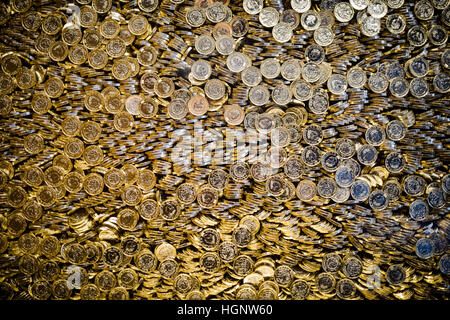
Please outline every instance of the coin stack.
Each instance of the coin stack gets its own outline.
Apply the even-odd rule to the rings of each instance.
[[[450,0],[351,0],[347,1],[309,0],[206,0],[103,0],[49,1],[14,0],[0,4],[0,119],[2,147],[0,158],[0,299],[116,300],[139,299],[262,299],[266,300],[331,299],[446,299],[450,272],[450,228],[448,196],[450,192],[448,109],[450,54],[447,44],[450,21]]]

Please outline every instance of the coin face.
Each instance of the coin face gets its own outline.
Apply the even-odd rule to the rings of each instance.
[[[211,187],[207,186],[203,186],[198,189],[197,196],[197,201],[199,205],[203,208],[209,209],[214,207],[217,203],[218,199],[218,195],[217,190]]]
[[[167,221],[172,221],[177,219],[181,213],[181,209],[179,203],[174,199],[166,199],[161,203],[160,210],[160,214],[163,219]]]
[[[186,102],[181,99],[173,99],[169,104],[167,110],[168,114],[172,119],[179,120],[185,118],[189,110]],[[203,105],[202,107],[200,103],[201,108],[200,112],[204,110],[204,106]],[[200,99],[200,102],[205,101],[202,99]]]
[[[308,145],[310,146],[307,146],[302,150],[301,157],[304,164],[311,167],[315,166],[319,164],[321,159],[321,153],[320,149],[315,146]]]
[[[311,0],[292,0],[290,1],[292,9],[299,13],[303,13],[309,10],[311,6]]]
[[[334,38],[334,34],[331,28],[329,27],[325,27],[321,26],[314,31],[314,39],[316,43],[317,44],[323,47],[325,47],[329,45],[333,42]]]
[[[274,27],[279,21],[280,15],[278,11],[275,8],[271,7],[264,7],[259,13],[259,20],[261,24],[265,27],[269,27],[267,28]]]
[[[270,93],[267,87],[263,85],[258,85],[256,86],[251,88],[249,92],[249,99],[251,103],[257,106],[262,106],[268,103],[270,99]]]
[[[310,180],[301,180],[297,186],[296,190],[296,194],[299,199],[303,201],[310,201],[316,196],[317,192],[317,188],[314,182]]]
[[[350,188],[351,195],[353,199],[354,199],[361,202],[366,200],[369,196],[370,192],[370,187],[368,183],[364,180],[360,179],[356,179],[352,184]]]
[[[201,246],[206,250],[215,250],[219,246],[220,240],[220,235],[217,230],[216,230],[212,228],[208,228],[203,230],[200,234],[200,236],[199,241]]]
[[[425,179],[421,176],[417,175],[409,175],[404,179],[403,184],[403,188],[406,193],[411,196],[418,196],[422,195],[425,191],[426,183]]]
[[[334,290],[336,285],[336,280],[334,276],[332,274],[328,273],[320,273],[316,278],[316,286],[320,293],[328,293]]]
[[[272,35],[274,39],[278,42],[283,43],[287,42],[291,39],[293,35],[293,31],[291,26],[287,23],[283,22],[280,22],[274,26],[272,30]]]
[[[240,255],[234,259],[233,264],[233,270],[236,274],[237,275],[243,277],[250,273],[252,270],[254,265],[253,261],[249,256],[245,255]]]
[[[259,13],[262,9],[264,5],[262,0],[244,0],[243,3],[243,7],[245,11],[246,12],[252,15],[255,15]]]
[[[242,37],[248,32],[249,26],[248,22],[247,21],[244,17],[238,15],[236,16],[235,16],[231,19],[230,24],[232,28],[232,36],[237,38]]]
[[[387,269],[386,274],[386,278],[389,283],[393,285],[398,285],[402,283],[406,278],[406,273],[404,269],[399,265],[392,265]]]
[[[200,95],[195,95],[190,99],[187,105],[189,112],[195,116],[201,116],[205,114],[208,110],[209,109],[209,105],[208,100],[204,97]]]
[[[216,49],[220,54],[225,55],[229,55],[234,52],[235,47],[235,43],[234,39],[230,36],[229,36],[224,35],[219,37],[216,41]]]

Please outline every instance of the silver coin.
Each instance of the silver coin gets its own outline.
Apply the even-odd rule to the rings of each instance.
[[[434,253],[434,246],[433,241],[429,238],[421,238],[416,242],[415,249],[416,254],[419,258],[424,259],[428,259],[432,257]]]
[[[369,0],[349,0],[351,6],[356,10],[362,10],[366,9],[369,3]]]
[[[219,37],[216,41],[216,49],[220,54],[225,55],[229,55],[234,52],[235,47],[235,43],[234,39],[230,36],[229,36],[224,35]]]
[[[392,173],[400,173],[406,166],[406,161],[402,154],[398,152],[390,152],[386,157],[385,162],[385,166],[388,171]]]
[[[363,19],[360,25],[361,31],[365,36],[372,37],[380,33],[381,29],[381,20],[372,16],[368,16],[364,19]]]
[[[243,7],[245,11],[246,12],[252,15],[254,15],[258,14],[262,10],[264,5],[263,0],[244,0],[243,3]]]
[[[417,200],[412,203],[411,204],[409,208],[409,214],[411,218],[417,221],[422,221],[426,219],[429,213],[429,208],[426,202],[425,202],[421,200]]]
[[[410,94],[417,98],[422,98],[428,95],[429,93],[429,89],[427,81],[423,78],[415,78],[411,80],[410,85]]]
[[[356,179],[353,183],[350,188],[350,192],[353,199],[361,202],[366,201],[370,194],[370,187],[368,183],[364,180],[360,179]]]
[[[321,71],[319,65],[313,62],[307,62],[303,67],[301,72],[304,80],[311,83],[316,81],[320,79]]]
[[[310,99],[312,97],[313,93],[313,89],[312,85],[305,81],[301,79],[294,81],[291,85],[291,90],[295,98],[296,99],[300,101],[306,101]]]
[[[321,19],[320,15],[316,11],[310,10],[308,10],[301,15],[301,24],[304,29],[309,31],[318,29],[320,27],[321,23]]]
[[[343,165],[342,165],[337,168],[335,175],[335,180],[338,186],[343,187],[343,188],[350,187],[355,180],[356,176],[355,177],[355,173],[350,167]]]
[[[265,27],[274,27],[279,21],[280,16],[279,11],[272,7],[265,7],[260,11],[259,16],[259,20],[261,24]]]
[[[370,207],[374,210],[379,210],[377,211],[383,210],[387,207],[388,203],[388,199],[382,190],[375,190],[370,193],[368,200]]]
[[[246,56],[244,53],[238,52],[232,52],[227,58],[226,62],[229,70],[237,73],[242,71],[246,68],[248,67],[247,62]]]
[[[321,161],[322,167],[328,172],[334,172],[338,169],[340,162],[340,161],[339,157],[337,153],[333,151],[328,151],[322,156]]]
[[[196,39],[195,44],[195,48],[199,54],[207,55],[211,54],[214,50],[216,45],[213,37],[209,35],[201,35]]]
[[[322,92],[318,91],[320,92],[314,92],[312,97],[310,98],[309,103],[309,109],[315,114],[322,114],[326,113],[329,107],[329,101],[328,96],[326,92]]]
[[[203,81],[207,80],[210,76],[212,72],[212,70],[211,66],[209,62],[205,60],[198,60],[193,63],[193,64],[191,68],[192,75],[195,79],[199,81]]]
[[[273,58],[268,58],[270,59],[266,59],[261,63],[260,67],[260,71],[261,73],[265,78],[272,79],[277,78],[281,71],[281,66],[278,60]]]
[[[367,79],[367,77],[365,72],[362,68],[355,66],[357,67],[352,67],[347,73],[347,79],[348,85],[349,85],[354,88],[363,88],[366,83]]]
[[[308,145],[310,146],[307,146],[302,150],[301,157],[304,164],[311,167],[316,166],[320,163],[321,157],[321,153],[320,149],[315,146]]]
[[[281,65],[281,74],[284,79],[289,81],[293,81],[299,78],[301,73],[301,68],[299,63],[297,59],[290,59],[286,61]]]
[[[366,142],[374,146],[380,146],[385,140],[385,133],[383,128],[379,126],[373,125],[366,129],[365,138]]]
[[[314,31],[314,35],[313,35],[315,43],[317,44],[324,47],[330,45],[333,41],[335,36],[334,33],[330,27],[325,27],[321,26]]]
[[[428,1],[422,1],[424,0],[420,1],[417,1],[414,5],[414,13],[417,18],[421,20],[428,20],[432,18],[434,14],[434,8],[432,4]]]
[[[218,23],[222,21],[226,18],[226,14],[227,14],[225,7],[221,2],[214,2],[208,6],[205,11],[206,11],[206,16],[208,20],[214,23]]]
[[[192,7],[187,9],[186,14],[186,20],[189,25],[193,27],[199,27],[205,23],[206,19],[206,17],[203,9],[199,7]]]
[[[337,189],[337,185],[334,179],[327,177],[323,177],[318,181],[317,186],[317,191],[318,195],[324,198],[330,198],[335,194]]]
[[[245,69],[241,72],[241,79],[244,84],[251,87],[257,86],[262,80],[262,75],[259,68],[258,68],[254,66],[250,66]]]
[[[272,99],[276,104],[281,105],[286,105],[291,102],[292,96],[290,89],[287,85],[283,84],[278,84],[280,85],[275,86],[273,90],[272,91]]]
[[[274,26],[272,30],[272,33],[273,37],[277,42],[284,43],[288,41],[292,38],[293,34],[293,30],[292,29],[287,23],[280,22]]]
[[[346,77],[343,76],[338,74],[333,74],[327,81],[327,86],[329,91],[334,94],[341,94],[345,92],[347,88],[347,81]]]
[[[405,97],[409,92],[409,81],[402,77],[398,77],[391,80],[389,85],[389,89],[392,95],[399,98]]]
[[[266,104],[269,102],[270,98],[270,93],[266,86],[262,85],[257,85],[259,86],[252,87],[249,92],[249,99],[251,103],[257,106],[261,106]]]
[[[336,18],[339,22],[349,22],[354,16],[354,10],[350,3],[346,2],[338,2],[334,8],[334,14]]]
[[[311,6],[311,0],[292,0],[290,1],[292,9],[299,13],[303,13],[309,10]]]
[[[385,74],[380,72],[376,72],[371,75],[368,80],[368,85],[370,89],[376,93],[380,93],[385,92],[389,85],[389,82],[386,75]]]

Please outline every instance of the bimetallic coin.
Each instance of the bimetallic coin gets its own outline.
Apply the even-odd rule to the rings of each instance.
[[[301,157],[304,164],[311,167],[315,166],[319,164],[321,159],[321,153],[320,149],[315,146],[308,145],[302,150]]]
[[[361,274],[363,269],[363,265],[361,261],[358,257],[354,256],[348,256],[343,259],[343,263],[342,270],[345,275],[350,279],[354,279],[358,278]]]
[[[379,19],[383,18],[388,12],[388,7],[384,0],[371,0],[368,5],[367,8],[367,13],[373,17]]]
[[[325,272],[329,272],[331,273],[336,272],[340,270],[342,266],[342,258],[336,253],[329,253],[324,256],[324,257],[322,261],[322,267]]]
[[[213,188],[206,185],[199,187],[197,194],[197,201],[199,205],[203,208],[209,209],[214,207],[217,203],[218,199],[218,194],[217,190]]]
[[[294,273],[292,269],[288,266],[282,265],[276,268],[274,272],[274,280],[278,285],[282,287],[286,287],[290,286],[290,285],[294,279]]]
[[[290,2],[292,9],[299,13],[303,13],[309,10],[311,6],[311,0],[291,0]]]
[[[405,192],[406,193],[411,196],[418,196],[422,195],[425,191],[426,186],[426,182],[424,178],[422,176],[416,175],[409,175],[404,179],[403,184],[403,188]]]
[[[366,9],[369,3],[369,0],[350,0],[349,2],[350,4],[354,9],[359,11],[362,10]]]
[[[220,54],[225,55],[229,55],[234,52],[235,46],[235,42],[233,38],[229,36],[220,36],[216,41],[216,49]]]
[[[376,93],[380,93],[385,92],[389,85],[389,82],[385,74],[384,74],[380,72],[376,72],[378,73],[374,73],[369,77],[368,81],[368,85],[370,89]]]
[[[131,34],[139,36],[144,34],[148,31],[150,26],[148,21],[147,18],[141,15],[134,15],[129,20],[127,25],[129,30]]]
[[[108,61],[108,57],[107,53],[102,50],[96,49],[88,53],[88,61],[90,66],[95,69],[103,69],[106,65]],[[115,67],[118,68],[118,66]],[[119,72],[116,73],[119,74]]]
[[[133,231],[136,227],[138,223],[139,218],[139,214],[134,210],[129,208],[125,208],[120,211],[117,216],[117,225],[122,229],[128,231]]]
[[[416,242],[415,249],[416,254],[419,258],[424,259],[428,259],[432,257],[434,253],[434,244],[431,238],[421,238]]]
[[[298,13],[294,10],[290,9],[286,9],[281,12],[281,13],[279,21],[281,23],[285,23],[289,25],[289,26],[292,30],[296,29],[299,25],[300,21],[300,17]]]
[[[314,182],[310,180],[304,180],[300,181],[296,188],[296,194],[299,199],[303,201],[310,201],[316,196],[317,192],[317,188]]]
[[[392,265],[387,269],[386,274],[386,278],[389,283],[393,285],[398,285],[404,282],[406,278],[406,273],[402,266],[398,265]]]
[[[249,256],[245,255],[239,255],[234,259],[233,264],[233,270],[237,276],[243,277],[251,273],[252,270],[254,266],[253,260]]]
[[[355,174],[350,167],[343,165],[341,165],[336,171],[335,176],[335,180],[338,186],[343,187],[343,188],[350,187],[355,180],[356,177]]]
[[[391,180],[386,181],[383,187],[383,191],[385,195],[389,201],[397,201],[400,196],[401,192],[402,192],[400,183],[396,180],[395,179],[391,179]]]
[[[247,20],[243,17],[239,15],[236,15],[231,19],[230,24],[232,28],[232,33],[233,37],[237,37],[237,38],[245,36],[249,29],[249,25]]]
[[[323,134],[322,130],[320,126],[315,124],[311,124],[304,128],[303,133],[303,139],[307,144],[312,145],[316,145],[320,143],[323,139]]]
[[[174,84],[172,79],[168,78],[160,78],[155,82],[154,87],[154,92],[161,98],[167,98],[171,96],[173,94],[175,85]]]
[[[417,200],[412,203],[411,204],[409,208],[409,214],[411,218],[417,221],[422,221],[426,219],[429,213],[429,208],[426,202],[425,202],[421,200]]]
[[[114,288],[116,285],[117,280],[115,275],[110,271],[108,270],[104,270],[100,272],[95,276],[95,285],[97,286],[99,290],[104,291],[108,291]]]
[[[335,193],[337,189],[337,185],[334,179],[327,177],[323,177],[318,181],[317,186],[317,194],[323,198],[331,198]]]
[[[23,14],[21,22],[24,29],[28,31],[37,31],[41,25],[42,20],[41,16],[38,12],[34,11],[27,11],[27,12]]]
[[[25,137],[23,141],[23,146],[25,151],[30,154],[37,154],[43,150],[44,148],[44,140],[42,136],[40,134],[36,133],[32,133]]]
[[[147,273],[149,273],[155,270],[157,265],[157,259],[155,255],[147,249],[143,249],[145,250],[141,250],[134,258],[134,261],[137,268],[141,271]]]
[[[281,66],[280,72],[282,76],[285,80],[292,81],[293,81],[299,78],[301,74],[301,68],[299,63],[297,59],[289,59],[284,62]]]
[[[243,248],[250,244],[251,240],[252,240],[253,236],[251,232],[247,226],[241,225],[243,226],[239,226],[233,231],[232,236],[232,240],[235,245],[236,243],[236,247]]]
[[[173,99],[169,104],[167,108],[167,112],[169,116],[173,119],[178,120],[185,118],[189,110],[186,102],[180,99]]]
[[[247,164],[243,162],[236,162],[230,166],[229,173],[231,178],[237,182],[243,182],[247,180],[250,174],[250,170]]]
[[[82,123],[80,129],[80,133],[83,138],[86,142],[92,143],[96,141],[100,138],[102,132],[102,128],[98,122],[91,121],[87,121]]]
[[[283,43],[287,42],[291,39],[293,35],[293,31],[291,26],[289,24],[282,22],[280,22],[274,26],[272,30],[272,35],[274,39],[278,42]]]
[[[244,120],[245,114],[244,110],[239,106],[234,104],[230,105],[224,106],[224,118],[227,123],[231,125],[239,125]]]
[[[392,152],[387,155],[385,161],[385,166],[388,171],[394,173],[398,173],[402,171],[406,166],[406,161],[402,154],[397,152]]]
[[[411,80],[410,85],[410,92],[414,97],[418,98],[422,98],[428,95],[429,91],[428,85],[425,79],[423,78],[415,78]]]
[[[427,33],[426,29],[419,25],[417,25],[410,28],[407,33],[407,38],[409,42],[412,46],[419,47],[423,46],[427,41]]]
[[[438,209],[441,208],[445,205],[446,201],[446,196],[443,190],[439,188],[435,187],[431,187],[427,192],[428,193],[427,197],[427,201],[430,206],[430,207]]]
[[[195,201],[196,197],[196,187],[194,184],[190,183],[183,183],[177,188],[176,193],[177,198],[180,202],[185,204],[189,204]]]
[[[336,18],[339,22],[348,22],[353,18],[354,14],[354,10],[350,3],[346,2],[340,2],[335,5],[334,10],[334,14]]]
[[[196,38],[195,44],[195,48],[199,54],[207,55],[211,54],[214,50],[216,46],[214,38],[209,35],[205,34]]]
[[[212,250],[216,250],[219,245],[220,239],[220,233],[216,230],[212,228],[206,228],[200,233],[199,242],[201,246],[203,249],[211,251]]]
[[[152,46],[145,46],[138,50],[136,57],[140,65],[148,67],[154,65],[157,59],[158,55],[158,53],[156,49]]]
[[[276,104],[281,105],[286,105],[291,102],[292,96],[292,94],[289,87],[288,86],[283,84],[278,84],[272,91],[272,99]]]
[[[249,99],[251,103],[257,106],[262,106],[268,103],[270,99],[270,93],[266,86],[262,85],[257,85],[259,86],[252,87],[249,92]]]
[[[396,77],[390,81],[389,87],[391,94],[399,98],[401,98],[407,95],[409,91],[409,82],[404,78],[400,77]]]
[[[209,173],[208,178],[208,182],[211,187],[218,190],[221,190],[225,188],[228,182],[228,176],[226,172],[224,170],[220,169],[215,169]]]
[[[300,79],[295,81],[291,84],[291,90],[295,98],[296,99],[302,101],[306,101],[310,99],[313,95],[313,89],[311,85],[307,82],[303,80]]]
[[[339,157],[337,153],[333,151],[329,151],[322,155],[321,162],[322,166],[326,171],[330,172],[334,172],[338,169],[340,162],[340,161]]]
[[[320,79],[320,69],[319,65],[313,62],[307,62],[303,67],[301,73],[304,80],[310,83],[315,82]]]
[[[226,18],[226,11],[225,7],[222,3],[218,2],[213,2],[212,4],[208,5],[208,6],[205,10],[206,16],[208,20],[214,23],[218,23],[222,21]]]
[[[428,1],[424,0],[426,1],[419,1],[414,4],[414,13],[417,18],[421,20],[428,20],[432,18],[434,13],[434,8],[432,4]]]
[[[198,95],[193,95],[187,104],[187,108],[192,115],[197,116],[201,116],[205,114],[208,111],[209,107],[209,103],[205,96]]]
[[[447,254],[442,255],[439,261],[439,268],[441,272],[445,275],[449,275],[450,273],[450,254],[447,253]]]
[[[283,194],[285,186],[285,182],[283,178],[278,175],[277,175],[269,177],[266,181],[266,185],[265,183],[267,193],[273,196],[279,196]]]
[[[315,114],[325,114],[327,111],[329,107],[329,102],[328,95],[326,92],[320,91],[315,91],[312,96],[309,100],[309,104],[308,104],[310,111],[314,113]]]
[[[155,200],[151,199],[146,199],[141,202],[141,203],[139,207],[139,213],[142,219],[146,220],[150,220],[154,218],[160,214],[160,209],[159,205]]]
[[[313,35],[315,43],[323,47],[325,47],[329,45],[333,42],[335,36],[334,33],[330,27],[325,27],[321,26],[314,31],[314,35]]]
[[[260,68],[261,73],[265,78],[272,79],[277,78],[281,71],[281,66],[277,59],[272,58],[268,58],[270,59],[266,59],[261,63]]]
[[[440,46],[446,43],[448,39],[448,34],[445,28],[439,25],[433,25],[428,31],[428,37],[430,41],[433,45]]]
[[[403,139],[405,137],[406,133],[406,126],[399,120],[392,120],[387,124],[386,129],[386,134],[388,138],[394,141],[399,141]]]
[[[350,69],[347,73],[347,81],[349,85],[350,86],[354,88],[363,88],[367,80],[367,78],[366,74],[363,69],[357,66],[355,66]]]
[[[199,81],[203,81],[207,80],[210,76],[212,71],[210,63],[204,60],[199,60],[195,61],[192,65],[191,70],[192,75],[195,79]]]
[[[245,68],[241,73],[241,79],[244,84],[251,87],[257,86],[262,80],[262,75],[260,71],[257,67],[252,66]]]
[[[44,85],[44,90],[47,95],[51,98],[57,98],[61,96],[64,90],[64,84],[62,80],[58,77],[50,77],[46,82]]]
[[[248,57],[244,54],[240,52],[232,52],[227,58],[226,63],[229,70],[237,73],[242,71],[247,67],[248,67],[247,63],[247,59]]]
[[[320,27],[321,23],[321,18],[320,14],[315,11],[311,10],[308,10],[301,15],[301,24],[304,29],[309,31],[318,29]]]
[[[261,24],[265,27],[269,27],[267,28],[273,27],[277,24],[278,24],[280,16],[279,11],[272,7],[264,7],[259,13],[259,20]]]
[[[368,200],[370,207],[374,210],[383,210],[387,207],[388,203],[388,199],[382,190],[375,190],[370,193]]]
[[[365,134],[365,139],[370,145],[375,146],[379,146],[384,143],[385,137],[385,133],[383,128],[379,126],[373,125],[369,127],[368,127]]]
[[[346,77],[342,76],[343,75],[333,74],[327,81],[327,86],[329,91],[334,94],[341,94],[345,92],[347,88],[347,81]]]
[[[200,258],[200,268],[206,273],[213,273],[217,272],[220,267],[220,260],[219,255],[215,252],[205,252]]]
[[[304,280],[301,279],[297,279],[292,282],[290,289],[291,294],[293,299],[299,300],[303,300],[304,299],[309,295],[310,289],[310,285]]]
[[[243,3],[243,7],[245,11],[246,12],[252,15],[255,15],[259,13],[262,9],[264,5],[263,0],[244,0]]]
[[[61,19],[58,15],[54,14],[50,14],[45,18],[43,19],[41,27],[43,32],[49,35],[56,35],[62,28],[63,27]]]
[[[320,273],[316,278],[316,287],[320,293],[329,293],[335,289],[336,284],[336,280],[334,276],[332,274],[324,272],[325,273]]]
[[[348,279],[341,279],[337,282],[336,287],[336,292],[339,298],[344,299],[350,299],[355,295],[356,291],[356,286],[352,280]]]
[[[157,0],[137,0],[137,3],[140,9],[145,12],[153,12],[158,7],[159,1]]]
[[[215,40],[221,36],[232,36],[232,29],[231,25],[227,22],[219,22],[214,26],[212,34]]]
[[[388,16],[385,18],[386,28],[393,34],[400,34],[404,32],[406,28],[406,19],[403,15],[395,13]]]
[[[436,75],[433,80],[433,85],[436,91],[440,93],[446,93],[450,91],[450,77],[448,73],[440,73]]]
[[[350,158],[354,155],[356,151],[354,142],[350,139],[345,138],[341,138],[336,141],[335,148],[336,152],[341,158],[346,159]]]
[[[350,188],[350,192],[353,199],[360,202],[367,200],[370,194],[370,187],[368,183],[364,180],[360,179],[356,179],[352,184]]]
[[[166,199],[161,203],[160,210],[160,214],[163,219],[167,221],[171,221],[175,220],[179,217],[181,213],[181,209],[179,204],[177,200],[175,199]]]
[[[374,146],[366,144],[363,144],[357,151],[357,157],[359,162],[364,165],[371,165],[375,163],[377,159],[378,155],[378,152]]]

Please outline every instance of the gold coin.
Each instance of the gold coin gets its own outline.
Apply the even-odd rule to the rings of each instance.
[[[16,54],[10,53],[4,56],[1,60],[1,67],[4,72],[10,75],[14,75],[21,70],[22,66],[22,61]]]
[[[88,51],[84,46],[80,44],[73,45],[75,46],[70,47],[68,55],[69,60],[74,64],[80,65],[86,62],[88,58]]]
[[[61,38],[65,44],[71,46],[75,45],[80,42],[82,38],[82,34],[81,30],[78,26],[74,25],[72,25],[63,28],[61,34]]]
[[[52,106],[52,102],[49,97],[42,92],[37,92],[33,95],[33,99],[31,101],[31,108],[33,108],[33,111],[37,113],[38,114],[44,114],[48,112]]]
[[[96,122],[92,121],[87,121],[82,123],[80,130],[81,135],[86,142],[90,142],[91,143],[96,141],[100,138],[102,130],[100,124]]]
[[[184,183],[179,185],[176,191],[176,195],[178,200],[182,203],[186,204],[190,204],[196,200],[196,194],[197,190],[196,186],[192,183]]]
[[[134,119],[132,115],[130,113],[126,112],[120,112],[114,115],[114,125],[115,129],[121,132],[127,132],[131,131],[132,128],[134,123]]]
[[[97,18],[98,16],[96,11],[90,6],[85,5],[87,6],[82,6],[80,9],[80,14],[79,19],[81,26],[85,28],[89,28],[95,26],[97,22]]]
[[[105,96],[105,109],[108,113],[115,114],[120,113],[124,108],[124,102],[120,94],[115,92],[107,95],[103,95]]]
[[[175,259],[177,255],[177,252],[175,247],[169,243],[165,242],[164,242],[160,244],[155,248],[155,255],[158,260],[162,262],[163,261],[167,259]]]
[[[111,71],[115,79],[120,80],[120,81],[128,79],[131,76],[132,72],[132,67],[130,63],[127,59],[121,58],[123,59],[115,59],[113,63],[113,65]]]
[[[83,156],[83,160],[88,164],[92,166],[95,166],[100,164],[103,160],[103,152],[101,148],[97,145],[92,145],[85,148]]]
[[[54,187],[56,187],[62,185],[64,181],[64,172],[60,167],[52,166],[45,170],[44,177],[44,179],[47,185]]]
[[[56,192],[54,188],[50,186],[42,186],[37,190],[36,197],[38,203],[44,207],[49,207],[53,205],[56,201]]]
[[[85,29],[83,35],[83,43],[86,48],[91,50],[96,49],[100,46],[102,38],[101,34],[95,29]]]
[[[145,273],[149,273],[155,270],[157,265],[157,261],[158,261],[155,255],[147,249],[143,249],[145,250],[142,250],[134,257],[134,261],[137,268],[141,271]]]
[[[39,248],[39,238],[37,237],[32,233],[25,233],[20,236],[17,242],[18,247],[21,251],[25,253],[32,254],[36,253]]]
[[[58,15],[54,14],[50,14],[45,18],[43,19],[41,27],[43,32],[49,35],[56,35],[62,28],[63,27],[61,19]]]
[[[197,194],[197,201],[199,205],[203,208],[209,209],[214,207],[217,203],[218,199],[218,195],[217,191],[213,188],[206,185],[199,187]]]
[[[124,166],[123,164],[122,170],[125,175],[125,183],[128,184],[132,184],[136,182],[138,177],[138,171],[136,167],[132,164],[125,164]]]
[[[44,90],[47,95],[51,98],[57,98],[61,96],[64,90],[64,84],[62,80],[58,77],[50,77],[46,82],[44,85]]]
[[[44,174],[43,170],[39,167],[35,165],[27,167],[24,171],[22,178],[24,182],[28,185],[33,187],[37,187],[43,183],[44,179]]]
[[[158,270],[162,278],[169,279],[171,279],[175,277],[179,270],[179,264],[173,259],[166,259],[159,264]]]
[[[66,59],[68,55],[68,48],[67,44],[61,41],[54,41],[50,46],[48,50],[49,55],[51,59],[58,62],[62,61]]]
[[[139,207],[139,213],[142,219],[146,220],[150,220],[156,217],[161,213],[159,204],[154,200],[152,199],[146,199],[141,202],[141,203]]]
[[[119,38],[115,38],[108,41],[105,48],[106,52],[110,57],[115,58],[119,58],[123,56],[125,54],[126,50],[126,45],[124,41]],[[124,59],[128,62],[130,61],[126,59]]]
[[[149,24],[147,18],[141,15],[135,15],[131,17],[131,18],[128,22],[128,28],[130,32],[134,35],[139,36],[144,34],[148,31],[149,27]]]
[[[80,172],[75,171],[68,173],[64,178],[64,186],[67,191],[71,193],[76,193],[82,190],[83,189],[84,177]]]
[[[125,208],[120,211],[117,216],[117,222],[118,226],[124,230],[131,231],[133,231],[136,227],[138,223],[139,218],[139,214],[134,210],[129,208]]]
[[[103,95],[100,92],[92,90],[90,90],[85,93],[84,104],[84,105],[89,111],[93,112],[97,112],[101,110],[105,104]]]
[[[124,203],[130,206],[135,206],[139,204],[141,202],[142,198],[142,192],[137,186],[133,185],[129,185],[125,187],[124,187],[121,193],[121,197]]]
[[[153,98],[147,97],[140,101],[138,108],[139,110],[139,115],[143,117],[144,118],[153,118],[157,115],[158,111],[158,104],[152,99]]]
[[[95,49],[91,51],[90,51],[88,55],[88,62],[91,67],[95,69],[102,69],[107,65],[108,61],[108,56],[106,52],[100,49]]]
[[[138,51],[137,55],[137,59],[139,63],[143,66],[152,66],[156,62],[158,55],[158,53],[156,49],[152,46],[144,46]]]
[[[107,18],[100,24],[99,29],[100,33],[104,38],[108,39],[112,39],[116,37],[117,37],[118,33],[119,33],[120,27],[118,22],[110,18]]]
[[[160,214],[163,219],[167,221],[172,221],[177,219],[181,213],[180,205],[179,204],[176,199],[166,199],[161,203],[160,210]]]
[[[47,235],[43,237],[43,238],[40,242],[40,253],[46,257],[48,258],[52,258],[56,256],[60,251],[60,244],[59,240],[55,236]]]
[[[22,209],[24,218],[32,222],[34,222],[40,219],[43,213],[42,207],[41,207],[37,201],[33,200],[28,200],[24,205]]]
[[[215,273],[219,270],[220,266],[220,260],[219,255],[215,252],[205,252],[200,258],[200,268],[206,273]]]
[[[90,195],[96,195],[100,194],[103,190],[104,186],[103,178],[100,174],[94,173],[89,173],[85,178],[83,183],[83,187],[86,193]]]
[[[212,228],[205,228],[200,234],[199,241],[202,248],[209,251],[216,250],[219,245],[221,238],[221,237],[220,233],[216,230]]]
[[[174,90],[174,85],[173,81],[169,78],[159,78],[154,85],[154,91],[159,97],[163,98],[167,98],[171,96],[173,94]]]
[[[31,154],[36,154],[40,152],[44,149],[44,141],[43,137],[39,134],[38,133],[34,133],[29,135],[24,138],[23,144],[25,151]]]
[[[125,181],[125,177],[124,173],[120,170],[116,168],[110,168],[104,175],[104,181],[106,186],[111,189],[117,189],[121,187],[124,183]]]
[[[137,274],[133,269],[129,268],[126,268],[121,270],[117,276],[118,280],[118,282],[120,286],[130,290],[136,289],[136,288],[139,284],[139,278]]]
[[[138,186],[142,188],[144,191],[148,191],[152,189],[153,189],[156,184],[156,178],[155,174],[151,171],[147,169],[141,169],[138,174],[138,178],[137,182]]]

